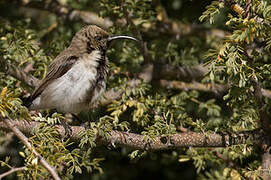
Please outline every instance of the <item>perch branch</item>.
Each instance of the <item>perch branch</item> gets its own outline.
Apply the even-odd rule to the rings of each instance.
[[[53,167],[51,167],[48,163],[35,149],[28,140],[28,138],[21,132],[20,128],[17,128],[17,125],[12,122],[14,121],[7,118],[1,118],[2,120],[11,131],[17,136],[30,151],[37,157],[39,161],[45,169],[47,169],[49,173],[50,173],[54,180],[60,180],[60,178]]]
[[[203,133],[193,132],[179,133],[171,135],[154,137],[153,139],[147,140],[145,136],[138,134],[113,130],[109,134],[109,136],[100,136],[98,135],[95,141],[97,145],[109,145],[113,144],[116,146],[124,147],[128,147],[134,149],[140,149],[144,150],[153,151],[171,149],[175,149],[183,147],[224,147],[232,145],[242,144],[247,142],[248,140],[254,142],[252,143],[260,144],[263,138],[263,134],[259,131],[252,131],[236,133]],[[8,121],[12,127],[16,127],[29,137],[32,133],[32,130],[41,124],[38,122],[29,122],[22,120],[8,120]],[[85,128],[80,126],[71,126],[72,132],[71,136],[71,140],[74,141],[79,142],[81,138],[78,134],[81,134],[78,132],[86,130]],[[63,126],[57,125],[54,127],[58,130],[61,137],[65,137],[65,130]],[[0,129],[8,131],[10,130],[4,122],[0,122]]]

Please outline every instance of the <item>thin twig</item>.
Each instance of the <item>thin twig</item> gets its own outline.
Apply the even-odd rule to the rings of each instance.
[[[53,167],[51,167],[48,163],[35,149],[28,140],[28,139],[16,126],[11,119],[7,118],[1,118],[8,127],[23,143],[38,159],[42,165],[46,168],[53,178],[55,180],[60,180],[60,178]]]
[[[12,76],[17,79],[21,81],[25,84],[31,87],[35,87],[39,84],[39,80],[36,78],[25,72],[20,68],[15,66],[16,65],[8,64],[4,59],[0,59],[0,70],[8,75]]]
[[[0,174],[0,180],[4,177],[9,175],[13,173],[18,171],[22,171],[26,169],[26,167],[24,166],[22,167],[12,168],[8,171],[4,173]]]
[[[225,157],[220,153],[217,151],[213,151],[213,154],[217,157],[225,162],[226,162],[228,167],[232,167],[236,168],[236,164],[231,160],[229,158]]]

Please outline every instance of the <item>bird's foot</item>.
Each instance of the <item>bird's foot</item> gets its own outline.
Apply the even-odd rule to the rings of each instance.
[[[63,126],[64,130],[65,130],[64,139],[69,138],[72,136],[72,129],[70,125],[69,127],[69,125],[64,119],[60,121],[62,126]]]

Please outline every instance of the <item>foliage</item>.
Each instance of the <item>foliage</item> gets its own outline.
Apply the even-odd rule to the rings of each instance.
[[[40,79],[46,75],[48,65],[58,53],[67,47],[74,33],[84,25],[77,19],[71,21],[67,19],[74,14],[63,16],[50,9],[36,17],[36,12],[40,12],[41,7],[47,7],[51,1],[37,2],[30,0],[12,2],[4,1],[0,3],[0,41],[0,90],[0,116],[18,119],[26,119],[42,123],[40,127],[33,129],[29,140],[35,148],[56,170],[63,179],[75,179],[91,177],[97,179],[126,179],[147,177],[154,174],[165,179],[174,179],[182,177],[189,179],[258,179],[261,172],[261,150],[257,146],[250,143],[222,148],[194,148],[190,147],[158,152],[148,152],[142,149],[131,150],[125,147],[115,148],[113,141],[107,148],[98,146],[95,141],[98,136],[109,137],[112,130],[126,131],[144,135],[145,139],[151,141],[154,137],[172,135],[184,130],[203,133],[212,132],[236,132],[261,128],[259,103],[255,97],[254,81],[258,82],[266,89],[271,89],[271,67],[270,63],[271,51],[271,3],[266,0],[233,0],[230,5],[228,1],[208,1],[199,3],[192,1],[126,0],[128,1],[104,0],[96,2],[86,0],[74,1],[69,0],[56,1],[62,5],[80,10],[96,12],[103,18],[109,18],[115,24],[107,30],[112,34],[123,34],[132,36],[145,41],[147,48],[128,42],[115,43],[107,52],[110,68],[106,89],[114,88],[124,92],[119,99],[115,100],[108,105],[80,114],[79,118],[84,120],[85,131],[80,132],[80,142],[74,142],[70,139],[61,139],[54,125],[69,116],[53,111],[29,112],[22,104],[20,98],[33,90],[6,73],[6,65],[13,65]],[[16,173],[20,179],[49,179],[50,175],[37,159],[22,143],[12,148],[21,156],[10,157],[0,152],[1,173],[15,166],[24,165],[28,169]],[[180,90],[163,87],[158,83],[162,79],[228,85],[229,89],[224,95],[196,90]],[[164,69],[159,68],[165,64],[177,68],[184,67],[190,68],[203,64],[209,67],[208,73],[200,79],[162,76]],[[153,80],[149,82],[141,81],[136,87],[131,87],[128,82],[139,77],[144,65],[150,62],[154,64]],[[249,8],[247,13],[240,13],[232,8],[235,3],[243,9]],[[271,110],[270,99],[264,98],[265,108]],[[0,146],[5,144],[5,133],[1,132]],[[69,124],[78,126],[81,122],[74,120]],[[10,7],[10,13],[5,13],[6,7]],[[200,10],[191,12],[191,7]],[[29,13],[23,8],[29,8]]]

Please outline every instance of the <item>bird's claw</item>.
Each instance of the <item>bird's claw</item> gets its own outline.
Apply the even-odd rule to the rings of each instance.
[[[64,136],[63,140],[64,139],[69,138],[72,136],[72,129],[69,125],[65,120],[61,120],[61,124],[63,127],[65,131]]]

